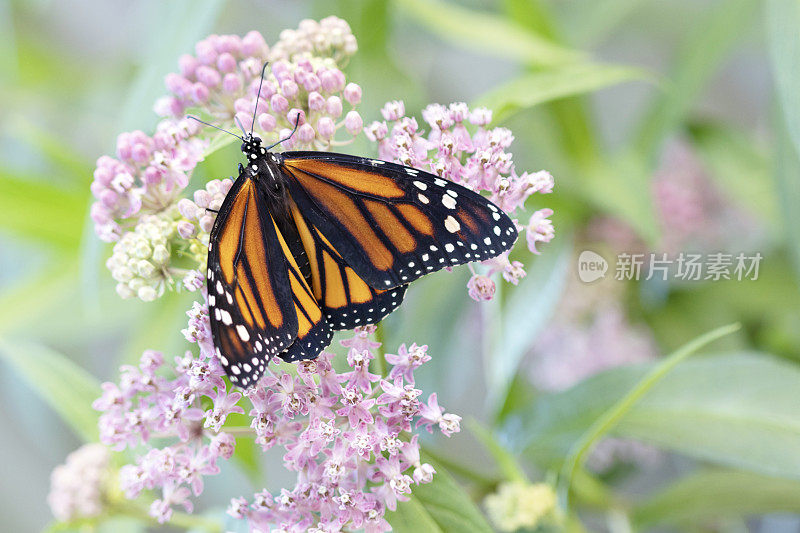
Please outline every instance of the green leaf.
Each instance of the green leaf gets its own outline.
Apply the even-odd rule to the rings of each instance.
[[[676,524],[696,524],[706,521],[760,514],[779,512],[800,513],[800,481],[762,476],[748,472],[727,470],[702,470],[680,479],[655,495],[636,508],[632,516],[637,530],[651,530],[655,525]]]
[[[442,38],[456,45],[486,54],[491,54],[508,59],[520,61],[529,65],[552,66],[581,60],[583,56],[579,52],[559,46],[499,16],[488,12],[476,11],[463,7],[451,2],[443,2],[439,0],[398,0],[396,4],[401,10]]]
[[[166,74],[174,70],[176,66],[176,59],[180,54],[191,52],[194,44],[209,33],[221,11],[223,6],[222,0],[178,0],[171,2],[162,2],[150,4],[152,12],[145,18],[151,22],[145,27],[149,35],[143,36],[140,42],[146,43],[138,60],[141,67],[132,82],[118,121],[121,130],[125,131],[138,128],[145,129],[155,124],[157,117],[149,111],[156,99],[164,94],[163,79]]]
[[[765,3],[766,9],[766,25],[769,49],[769,55],[774,75],[776,91],[785,123],[796,152],[800,155],[800,104],[797,97],[800,86],[800,36],[797,31],[800,20],[800,4],[795,0],[769,0]]]
[[[68,181],[70,185],[87,188],[92,178],[93,167],[92,162],[88,160],[58,136],[36,125],[26,118],[19,117],[15,119],[14,129],[17,133],[17,137],[29,143],[58,170],[58,175],[54,176],[48,180]]]
[[[505,479],[512,481],[524,482],[529,481],[525,473],[524,467],[520,464],[516,457],[494,436],[490,430],[474,419],[467,420],[467,427],[486,448],[495,460]]]
[[[550,101],[588,93],[624,82],[637,80],[654,81],[654,75],[642,69],[625,66],[594,63],[579,63],[560,66],[550,70],[531,72],[497,87],[486,94],[479,97],[474,105],[484,106],[494,111],[494,122],[501,121],[510,114],[520,109],[527,109]]]
[[[571,41],[587,48],[595,46],[600,43],[618,27],[635,9],[643,4],[643,0],[605,0],[601,2],[586,2],[574,3],[576,14],[573,23],[569,25],[569,33],[574,37]]]
[[[91,407],[92,402],[100,396],[101,392],[100,386],[96,379],[84,370],[76,365],[64,355],[40,344],[22,341],[16,341],[0,338],[0,358],[8,363],[28,384],[76,433],[80,437],[86,441],[96,441],[98,436],[97,421],[97,414]]]
[[[0,334],[12,331],[18,327],[29,324],[47,308],[68,298],[71,290],[74,288],[77,271],[74,260],[58,257],[52,262],[57,266],[47,269],[43,272],[35,272],[26,279],[20,280],[0,294]]]
[[[398,503],[397,510],[393,512],[390,511],[386,513],[385,517],[392,527],[393,531],[397,533],[413,533],[428,532],[435,533],[444,531],[437,523],[426,509],[413,494],[408,501]]]
[[[572,238],[568,235],[558,237],[550,244],[548,249],[532,263],[527,274],[514,289],[509,291],[508,301],[502,307],[498,299],[482,304],[489,316],[489,347],[486,355],[485,368],[489,394],[488,400],[493,412],[498,412],[505,402],[508,390],[523,357],[538,334],[553,312],[564,287],[572,253]]]
[[[685,41],[670,79],[671,89],[654,99],[640,126],[636,140],[637,152],[644,154],[653,154],[659,149],[664,138],[679,126],[705,86],[718,69],[733,45],[739,42],[747,27],[753,22],[758,0],[730,0],[714,4],[705,17],[701,18],[695,25],[692,34]]]
[[[424,454],[422,460],[433,465],[436,473],[432,482],[428,484],[422,484],[413,488],[413,493],[416,499],[427,512],[435,523],[444,531],[492,532],[492,529],[478,508],[446,469]]]
[[[587,169],[579,186],[578,194],[584,196],[587,201],[604,212],[615,216],[629,223],[645,241],[651,244],[658,242],[660,233],[653,207],[651,188],[651,179],[652,173],[647,160],[639,153],[626,151],[608,159],[594,162],[591,167]],[[615,191],[611,195],[608,191]]]
[[[797,208],[800,203],[800,153],[791,138],[785,116],[777,118],[777,153],[775,169],[775,180],[779,209],[784,235],[797,278],[800,279],[800,212]]]
[[[678,350],[661,361],[640,381],[600,416],[573,445],[566,459],[559,484],[561,496],[560,501],[567,506],[568,490],[576,471],[583,466],[583,461],[596,442],[611,431],[630,412],[634,405],[662,379],[681,362],[706,345],[739,329],[739,324],[733,324],[716,329],[688,343]]]
[[[203,155],[204,160],[218,151],[227,147],[238,140],[234,137],[224,132],[218,132],[211,140]]]
[[[768,221],[773,227],[777,226],[778,198],[774,187],[769,187],[773,165],[768,149],[760,145],[753,135],[749,135],[722,124],[708,123],[694,123],[690,129],[692,144],[715,181],[739,206],[752,210],[761,218]]]
[[[61,249],[74,250],[79,246],[83,229],[84,217],[88,204],[88,192],[84,194],[69,192],[45,182],[13,175],[0,168],[0,212],[4,213],[0,221],[0,228],[10,231],[24,238],[41,241]]]
[[[703,460],[765,475],[800,480],[800,413],[797,409],[797,392],[800,388],[800,370],[797,365],[764,354],[750,353],[730,353],[690,359],[673,369],[621,418],[611,432],[614,436],[640,439]],[[539,397],[534,407],[512,422],[522,428],[517,430],[528,438],[527,455],[544,466],[556,466],[581,436],[596,432],[601,416],[605,422],[612,407],[619,404],[624,394],[657,369],[661,363],[613,368],[595,376],[562,393]],[[585,435],[579,445],[587,442]]]

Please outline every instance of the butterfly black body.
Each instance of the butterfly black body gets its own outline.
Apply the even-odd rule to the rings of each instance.
[[[246,135],[241,148],[247,159],[222,206],[210,235],[207,278],[210,316],[217,356],[233,383],[246,388],[258,382],[272,356],[288,361],[315,358],[330,342],[334,330],[376,323],[401,304],[407,284],[423,275],[450,266],[490,258],[510,248],[518,235],[513,223],[498,207],[473,191],[423,171],[378,160],[324,152],[269,152],[257,137]]]

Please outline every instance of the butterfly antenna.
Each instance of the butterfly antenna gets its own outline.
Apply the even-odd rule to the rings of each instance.
[[[248,135],[241,122],[238,116],[239,115],[234,115],[234,120],[235,124],[239,127],[243,134],[243,136],[247,137]]]
[[[265,72],[268,65],[269,65],[269,61],[264,63],[262,68],[258,90],[257,95],[253,116],[251,127],[251,131],[250,133],[252,136],[257,113],[257,107],[259,102],[261,89],[263,84]]]
[[[298,128],[299,124],[300,117],[300,113],[298,113],[294,127],[290,134],[285,138],[280,140],[266,148],[266,150],[269,150],[274,147],[281,143],[290,139],[294,135]]]
[[[222,128],[204,121],[195,116],[191,115],[186,115],[186,119],[192,119],[200,123],[226,133],[235,137],[243,141],[244,143],[244,139],[242,137]]]

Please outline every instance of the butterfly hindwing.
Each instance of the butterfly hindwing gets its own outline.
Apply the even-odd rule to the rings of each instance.
[[[291,195],[305,218],[331,242],[344,261],[371,287],[387,289],[404,285],[426,274],[449,266],[491,258],[510,248],[516,239],[517,231],[512,221],[500,209],[477,193],[457,184],[422,171],[386,162],[345,155],[319,152],[284,152],[282,170],[287,174]]]
[[[258,380],[270,358],[281,353],[291,345],[298,333],[298,319],[294,308],[288,273],[289,269],[286,257],[281,248],[271,215],[265,210],[257,187],[252,180],[240,177],[233,186],[221,208],[210,235],[207,281],[210,320],[219,359],[233,383],[246,387]]]
[[[284,237],[276,225],[275,229],[282,252],[286,258],[288,273],[288,281],[291,292],[291,297],[295,310],[298,327],[296,339],[288,349],[278,356],[286,362],[315,358],[322,349],[329,345],[332,337],[332,330],[317,299],[305,279]]]
[[[385,290],[373,288],[364,281],[345,261],[330,240],[325,237],[316,226],[309,223],[303,216],[297,205],[293,203],[291,207],[291,213],[310,265],[312,291],[315,298],[322,305],[328,321],[333,329],[349,329],[367,324],[375,324],[399,306],[403,299],[406,289],[405,285]]]

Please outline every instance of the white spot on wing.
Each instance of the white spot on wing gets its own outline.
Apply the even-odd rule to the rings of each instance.
[[[456,205],[456,201],[450,196],[449,195],[445,195],[442,199],[442,204],[449,209],[455,209]]]
[[[427,184],[426,184],[423,182],[415,180],[413,183],[418,189],[423,190],[423,191],[427,189]]]
[[[237,333],[242,341],[245,342],[249,341],[250,337],[250,335],[247,329],[242,325],[237,325],[236,328]]]
[[[428,204],[429,203],[429,199],[427,197],[420,193],[418,196],[419,201],[424,204]]]
[[[448,216],[445,220],[445,227],[449,232],[454,233],[460,230],[460,225],[458,221],[454,218],[452,216]]]

